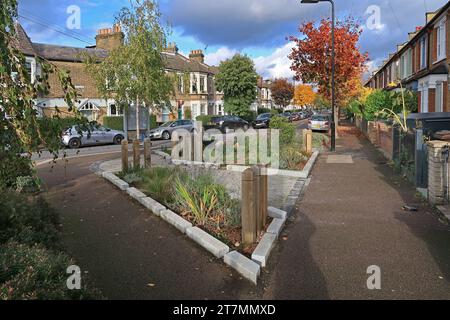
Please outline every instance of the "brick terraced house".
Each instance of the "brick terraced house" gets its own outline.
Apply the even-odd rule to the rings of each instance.
[[[61,69],[70,71],[72,82],[80,94],[77,109],[90,120],[94,120],[102,123],[103,116],[123,116],[123,110],[117,107],[113,99],[106,100],[99,95],[93,80],[86,72],[82,57],[87,54],[100,59],[107,57],[109,51],[122,45],[124,36],[119,27],[98,30],[95,46],[83,48],[34,43],[30,39],[21,25],[17,24],[17,41],[16,45],[25,55],[33,82],[41,73],[41,68],[34,57],[38,56],[49,61]],[[175,93],[168,106],[164,107],[156,116],[158,123],[190,116],[193,120],[200,115],[225,115],[223,104],[223,94],[217,91],[215,85],[215,76],[218,72],[218,67],[207,65],[204,61],[204,53],[200,50],[194,50],[186,57],[178,52],[177,45],[170,43],[163,53],[165,60],[167,72],[178,74]],[[69,114],[63,98],[63,92],[55,75],[49,75],[50,93],[36,99],[36,105],[41,115],[48,116],[54,113],[56,106],[63,114]],[[258,94],[256,105],[268,108],[272,107],[270,88],[270,82],[262,79],[258,83]],[[133,112],[129,112],[129,117],[134,118]]]
[[[409,34],[406,42],[397,46],[397,51],[389,56],[378,70],[374,72],[370,78],[366,83],[366,86],[376,89],[398,90],[399,86],[392,86],[392,84],[400,81],[405,88],[418,92],[419,113],[438,112],[450,112],[449,82],[450,54],[450,1],[444,6],[435,12],[426,13],[426,22],[424,27],[417,27],[415,31]]]

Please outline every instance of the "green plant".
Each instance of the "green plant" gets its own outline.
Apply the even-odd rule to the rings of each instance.
[[[271,118],[270,124],[270,128],[273,129],[279,129],[280,131],[280,146],[289,144],[293,142],[295,138],[296,134],[296,132],[295,125],[289,123],[287,119],[283,117],[277,116],[275,116]]]
[[[184,183],[177,179],[175,186],[178,198],[179,201],[186,210],[185,214],[192,214],[195,223],[201,225],[205,225],[218,200],[214,189],[190,190]]]
[[[290,146],[285,146],[281,148],[280,153],[280,167],[283,169],[294,170],[298,170],[302,168],[298,167],[304,162],[308,160],[309,156],[306,152],[302,151],[301,145],[292,145]]]
[[[366,98],[366,102],[363,111],[363,115],[365,119],[371,121],[382,115],[383,110],[390,109],[392,105],[391,95],[387,91],[381,90],[375,90]]]
[[[166,205],[170,206],[175,203],[174,192],[174,181],[178,180],[183,181],[187,181],[187,174],[183,171],[179,169],[170,168],[166,167],[154,167],[150,169],[143,171],[142,176],[142,180],[139,184],[140,187],[151,196],[157,199],[162,202]]]
[[[65,253],[51,251],[40,245],[29,246],[13,242],[8,243],[0,246],[0,300],[53,300],[82,299],[96,299],[101,298],[100,294],[94,290],[88,289],[85,281],[82,281],[82,286],[81,290],[69,290],[66,284],[67,276],[66,271],[67,267],[76,264]]]
[[[12,240],[29,245],[33,245],[37,243],[41,244],[48,248],[55,249],[60,248],[58,227],[59,221],[57,213],[41,198],[30,198],[25,195],[9,191],[5,191],[0,194],[0,227],[0,244]]]
[[[152,114],[151,116],[150,114],[150,128],[152,129],[158,127],[156,116],[157,115]]]
[[[208,123],[209,125],[213,116],[211,115],[201,115],[196,117],[196,121],[201,121],[203,125],[204,126],[208,125]]]
[[[103,123],[105,127],[115,130],[119,130],[123,131],[123,116],[107,116],[103,117]]]

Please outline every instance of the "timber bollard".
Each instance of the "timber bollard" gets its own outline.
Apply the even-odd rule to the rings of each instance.
[[[262,211],[260,199],[261,193],[261,168],[257,166],[253,166],[252,169],[254,173],[254,183],[253,196],[255,205],[256,225],[257,230],[256,231],[258,237],[259,237],[262,231],[264,225],[263,220],[261,213]]]
[[[140,168],[140,147],[139,140],[137,139],[133,141],[133,169],[135,169],[135,170]]]
[[[122,172],[127,172],[129,168],[128,159],[128,142],[125,138],[121,143],[121,147],[122,163]]]
[[[147,139],[144,139],[144,166],[147,170],[148,169],[151,167],[151,146],[152,144],[150,139],[149,138],[145,138]]]
[[[247,168],[242,174],[242,199],[241,210],[242,232],[242,240],[243,244],[254,244],[257,239],[256,203],[255,202],[255,171],[251,168]]]
[[[307,130],[306,135],[306,150],[304,150],[308,153],[312,153],[312,134],[313,136],[312,130]]]
[[[259,201],[260,205],[260,212],[262,223],[262,229],[267,224],[268,212],[267,210],[268,206],[268,170],[267,165],[262,165],[260,171],[260,197]]]

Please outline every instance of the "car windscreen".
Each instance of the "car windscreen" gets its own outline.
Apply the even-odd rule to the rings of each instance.
[[[257,119],[258,120],[266,119],[270,118],[270,114],[262,114],[258,116]]]
[[[159,127],[168,127],[174,122],[167,122],[165,123]]]
[[[313,121],[327,121],[330,119],[326,116],[322,116],[319,115],[315,116],[314,116],[310,119]]]

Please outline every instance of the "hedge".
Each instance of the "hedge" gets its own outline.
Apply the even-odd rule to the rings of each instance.
[[[115,130],[118,130],[123,131],[123,116],[105,116],[103,119],[103,123],[105,127]]]
[[[196,121],[201,121],[204,126],[209,124],[210,123],[213,116],[211,115],[201,115],[196,117]]]

